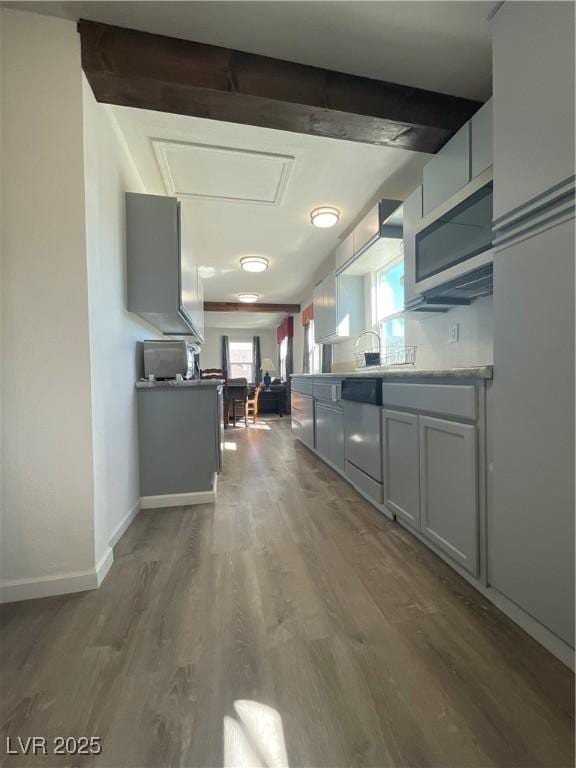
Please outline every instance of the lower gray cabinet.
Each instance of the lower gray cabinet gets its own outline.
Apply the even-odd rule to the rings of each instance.
[[[314,448],[315,443],[314,438],[314,403],[312,395],[307,395],[300,393],[292,393],[292,424],[299,439],[311,448]]]
[[[320,455],[339,469],[344,470],[344,420],[342,408],[325,404],[317,401],[315,405],[315,429],[316,449]]]
[[[420,527],[420,512],[419,427],[418,416],[414,414],[382,409],[384,503],[389,509],[406,523],[417,529]]]
[[[419,416],[420,475],[420,495],[421,533],[474,577],[478,574],[478,512],[476,426],[463,424],[425,416]]]

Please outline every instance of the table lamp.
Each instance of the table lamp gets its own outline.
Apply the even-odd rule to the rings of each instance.
[[[269,388],[271,383],[270,371],[275,372],[276,368],[273,361],[269,358],[264,358],[262,361],[260,370],[265,372],[262,380],[266,388]]]

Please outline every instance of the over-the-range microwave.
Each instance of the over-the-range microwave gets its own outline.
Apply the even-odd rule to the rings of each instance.
[[[493,261],[493,235],[492,230],[493,208],[493,185],[492,180],[470,193],[431,222],[426,224],[416,233],[415,244],[415,266],[416,288],[419,293],[423,294],[482,268]]]

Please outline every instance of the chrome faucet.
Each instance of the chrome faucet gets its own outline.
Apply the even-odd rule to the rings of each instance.
[[[372,330],[367,330],[356,337],[353,343],[353,346],[357,346],[360,339],[365,335],[370,334],[375,335],[378,340],[378,350],[379,356],[381,353],[381,339],[380,335],[376,332]]]

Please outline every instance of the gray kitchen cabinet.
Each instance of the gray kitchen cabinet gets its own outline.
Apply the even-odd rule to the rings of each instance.
[[[333,272],[323,280],[314,290],[313,298],[314,306],[314,333],[316,343],[328,342],[333,343],[360,334],[364,328],[364,285],[361,276],[337,275]]]
[[[343,410],[341,406],[334,406],[323,402],[315,401],[315,443],[317,452],[330,463],[343,471],[344,467],[344,421]]]
[[[353,232],[349,236],[342,241],[335,251],[335,266],[337,271],[343,267],[347,262],[351,260],[354,254],[354,243]]]
[[[494,456],[493,502],[488,519],[488,571],[489,583],[570,645],[574,646],[574,535],[575,531],[574,500],[574,314],[575,246],[573,219],[520,242],[496,254],[495,279],[498,289],[494,304],[495,358],[493,450]],[[534,369],[534,350],[538,350],[538,369]]]
[[[420,499],[421,531],[431,542],[463,568],[474,576],[478,574],[479,547],[478,522],[477,436],[475,426],[419,415],[420,481]]]
[[[309,395],[296,392],[292,392],[291,403],[291,412],[292,426],[299,439],[312,449],[315,447],[314,428],[314,401],[312,395]]]
[[[472,118],[470,122],[471,130],[471,176],[473,179],[492,165],[492,99],[489,99],[478,111]]]
[[[353,253],[357,254],[361,251],[378,235],[380,226],[380,216],[379,205],[377,204],[370,210],[356,226],[353,231]]]
[[[326,327],[324,307],[324,285],[322,281],[321,283],[315,286],[313,290],[314,331],[315,342],[319,343],[322,338],[326,335]]]
[[[336,275],[332,272],[323,280],[323,290],[324,294],[323,303],[323,309],[324,317],[323,326],[325,330],[325,337],[331,336],[336,333],[337,319],[337,292]]]
[[[147,506],[154,506],[153,499],[159,497],[158,506],[165,506],[161,498],[185,494],[213,491],[214,475],[221,470],[222,396],[222,387],[205,385],[171,386],[159,384],[137,383],[138,408],[139,456],[141,496],[147,500]]]
[[[502,4],[492,23],[494,102],[494,220],[499,218],[551,191],[574,174],[574,144],[575,124],[574,93],[574,21],[575,7],[573,3],[514,2]]]
[[[418,415],[382,409],[382,426],[383,446],[382,450],[383,468],[384,504],[395,514],[414,528],[419,529],[420,525],[419,426]]]
[[[447,200],[470,181],[470,123],[466,123],[423,169],[423,213],[425,217]]]
[[[416,282],[416,265],[415,234],[423,216],[422,187],[420,186],[404,201],[403,208],[403,224],[404,240],[403,244],[404,264],[404,300],[405,306],[417,297],[418,293],[415,286]]]
[[[127,307],[129,311],[136,313],[167,335],[188,335],[195,341],[203,342],[203,306],[201,302],[200,276],[190,246],[183,250],[181,244],[180,206],[176,198],[134,193],[126,193],[127,282]]]

